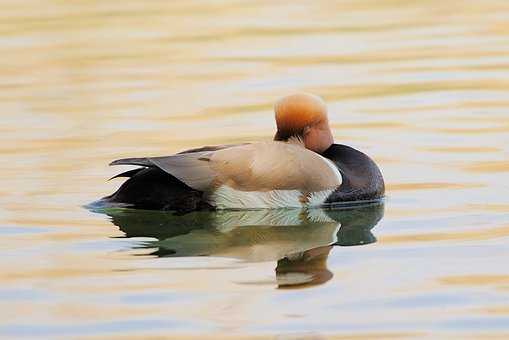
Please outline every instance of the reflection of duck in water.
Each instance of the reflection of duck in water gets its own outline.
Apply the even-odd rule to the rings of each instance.
[[[201,209],[311,207],[335,203],[380,199],[384,193],[384,182],[378,167],[368,156],[348,146],[334,144],[325,104],[319,97],[307,94],[296,94],[282,99],[275,104],[277,131],[273,141],[235,145],[208,146],[165,157],[132,158],[113,161],[112,165],[135,165],[141,167],[116,176],[129,178],[114,194],[103,198],[100,202],[105,205],[117,204],[143,209],[192,211]]]
[[[334,245],[345,246],[368,244],[377,241],[370,231],[383,216],[383,203],[337,210],[310,209],[306,210],[295,209],[205,212],[198,211],[179,216],[167,212],[114,209],[105,211],[112,219],[112,223],[116,225],[129,237],[150,237],[158,240],[141,243],[144,248],[158,248],[151,254],[163,257],[215,256],[234,258],[250,262],[277,261],[276,276],[279,288],[319,284],[329,280],[332,276],[326,265],[328,253]]]

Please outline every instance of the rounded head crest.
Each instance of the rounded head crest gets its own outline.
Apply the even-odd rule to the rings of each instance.
[[[277,101],[274,107],[276,121],[279,139],[283,140],[288,138],[291,136],[297,136],[302,135],[303,130],[307,127],[323,122],[327,122],[327,110],[325,102],[319,97],[315,95],[306,93],[296,93],[282,98]]]

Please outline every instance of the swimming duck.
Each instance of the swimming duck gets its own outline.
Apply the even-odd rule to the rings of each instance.
[[[365,154],[345,145],[335,144],[329,124],[326,105],[322,99],[312,94],[300,93],[284,97],[277,101],[274,108],[277,130],[273,141],[231,145],[207,146],[164,157],[128,158],[114,161],[109,165],[136,165],[141,167],[114,176],[128,178],[116,192],[102,199],[102,203],[145,209],[187,211],[207,209],[226,209],[299,208],[382,199],[384,192],[383,178],[376,164]]]

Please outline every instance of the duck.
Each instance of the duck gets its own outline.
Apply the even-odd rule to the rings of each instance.
[[[173,155],[160,157],[125,158],[113,161],[109,164],[139,166],[111,178],[128,178],[114,193],[99,200],[99,205],[154,210],[169,210],[182,213],[198,210],[307,208],[364,203],[383,199],[385,190],[383,177],[379,168],[369,156],[349,146],[335,143],[329,122],[327,106],[319,96],[307,93],[295,93],[279,99],[274,106],[276,130],[273,140],[249,143],[208,146],[183,151]]]

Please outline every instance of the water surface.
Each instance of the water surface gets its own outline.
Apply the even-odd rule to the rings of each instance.
[[[506,0],[342,1],[176,1],[124,2],[5,0],[0,21],[0,153],[2,157],[0,196],[0,335],[54,338],[144,338],[148,336],[259,338],[324,338],[338,336],[396,337],[509,336],[509,110],[509,5]],[[294,91],[312,91],[327,100],[336,141],[356,147],[372,156],[382,168],[387,184],[386,205],[345,210],[332,217],[326,211],[255,214],[195,214],[179,218],[165,213],[136,213],[125,211],[90,212],[81,206],[115,190],[122,180],[104,181],[121,170],[106,166],[111,160],[125,157],[168,154],[206,144],[269,140],[274,133],[272,105],[277,98]]]

